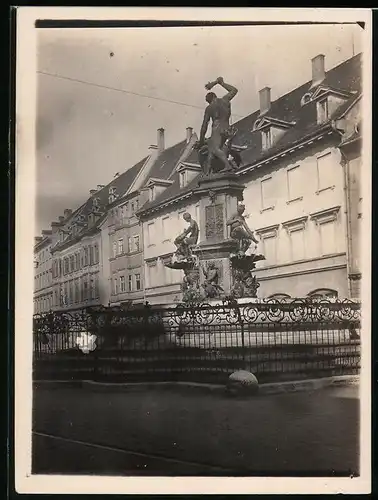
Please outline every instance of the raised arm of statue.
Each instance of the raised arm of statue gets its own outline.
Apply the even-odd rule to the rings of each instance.
[[[225,83],[222,77],[219,77],[217,80],[220,85],[226,90],[229,92],[222,98],[222,99],[230,101],[235,97],[238,92],[238,89],[235,87],[229,84]]]

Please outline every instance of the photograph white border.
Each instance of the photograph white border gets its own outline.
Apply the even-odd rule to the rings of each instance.
[[[16,190],[15,207],[15,396],[15,484],[17,493],[102,494],[232,494],[326,493],[330,494],[349,493],[369,493],[371,489],[371,312],[371,171],[372,53],[372,13],[370,9],[254,8],[182,8],[158,7],[154,8],[74,7],[17,7],[16,72],[16,114],[15,177]],[[118,477],[82,476],[31,475],[32,376],[32,328],[34,279],[33,250],[35,231],[34,219],[36,192],[36,133],[36,31],[34,24],[36,19],[139,20],[252,21],[307,22],[353,22],[360,21],[365,23],[363,50],[363,164],[364,168],[363,185],[362,293],[362,353],[360,383],[360,406],[361,410],[360,429],[360,476],[355,478],[323,478],[253,477],[249,478],[205,477]]]

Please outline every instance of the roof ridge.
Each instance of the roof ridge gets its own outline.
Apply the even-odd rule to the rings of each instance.
[[[271,102],[271,106],[285,99],[290,97],[290,95],[294,93],[299,91],[299,89],[304,88],[312,83],[311,78],[304,83],[295,87]],[[361,57],[362,53],[361,52],[339,63],[338,65],[334,66],[327,71],[326,70],[325,80],[329,74],[335,71],[342,66],[348,63]],[[244,120],[249,118],[255,114],[259,114],[259,109],[257,109],[251,113],[250,113],[234,123],[235,127]]]

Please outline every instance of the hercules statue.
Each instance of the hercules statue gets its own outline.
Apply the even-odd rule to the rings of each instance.
[[[212,130],[210,138],[206,141],[206,145],[208,150],[208,154],[205,167],[205,173],[208,174],[211,170],[211,163],[214,158],[218,159],[223,165],[223,171],[230,171],[234,169],[229,161],[224,147],[227,139],[230,137],[230,131],[231,101],[236,95],[238,91],[235,87],[224,82],[223,77],[219,77],[214,81],[209,83],[205,86],[207,90],[211,90],[214,86],[218,84],[228,91],[226,95],[220,98],[213,92],[208,92],[205,99],[209,103],[205,111],[200,133],[200,138],[195,148],[201,150],[205,145],[205,137],[210,119],[212,120]]]

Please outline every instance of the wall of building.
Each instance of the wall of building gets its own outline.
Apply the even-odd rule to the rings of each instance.
[[[266,260],[257,263],[257,276],[261,282],[259,296],[268,296],[274,293],[286,293],[290,295],[304,296],[317,287],[325,287],[328,282],[332,282],[340,295],[347,296],[346,282],[346,227],[343,170],[340,151],[329,143],[315,145],[302,149],[300,154],[274,165],[268,170],[258,170],[245,182],[244,201],[250,227],[256,231],[260,241],[256,251],[265,255]],[[296,282],[300,273],[308,277],[299,285]],[[340,273],[340,265],[345,269]],[[339,279],[343,272],[345,277]],[[322,271],[319,275],[319,265]]]
[[[359,146],[356,142],[348,147],[348,157],[345,165],[346,173],[346,180],[348,197],[347,201],[348,205],[349,221],[349,268],[348,270],[350,282],[350,295],[355,298],[360,297],[361,275],[361,244],[362,216],[363,218],[362,205],[361,176],[361,159]]]
[[[128,301],[141,302],[144,297],[143,256],[142,227],[135,215],[135,213],[139,207],[139,196],[137,192],[135,195],[129,198],[114,209],[108,225],[108,234],[110,254],[109,258],[110,268],[110,301],[113,305]]]
[[[52,261],[50,249],[51,249],[51,240],[49,238],[36,247],[34,253],[34,313],[41,313],[51,310],[53,304],[52,277]]]
[[[53,263],[53,305],[54,309],[81,307],[85,305],[96,304],[100,304],[100,288],[102,288],[103,274],[101,271],[101,260],[100,255],[102,247],[101,242],[101,232],[92,236],[88,236],[54,254]]]
[[[148,219],[143,221],[143,238],[145,271],[145,299],[152,303],[167,303],[180,300],[181,296],[181,285],[183,277],[183,271],[168,268],[164,265],[170,258],[176,249],[174,242],[175,238],[187,228],[187,224],[182,217],[185,212],[189,212],[195,221],[199,222],[199,203],[192,203],[190,204],[179,204],[171,206],[167,209],[151,215]]]

